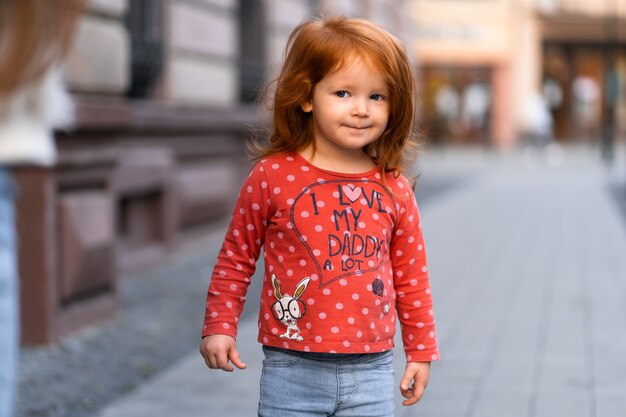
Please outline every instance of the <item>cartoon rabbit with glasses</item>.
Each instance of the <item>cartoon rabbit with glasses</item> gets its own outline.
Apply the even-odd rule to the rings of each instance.
[[[304,316],[306,309],[306,305],[300,299],[310,282],[310,278],[305,278],[298,283],[293,297],[288,294],[283,295],[281,289],[280,282],[273,273],[271,280],[274,288],[274,294],[277,300],[272,306],[272,310],[275,317],[285,325],[287,326],[286,332],[280,335],[281,338],[286,338],[292,340],[302,341],[303,337],[299,335],[300,330],[297,324],[298,319]]]

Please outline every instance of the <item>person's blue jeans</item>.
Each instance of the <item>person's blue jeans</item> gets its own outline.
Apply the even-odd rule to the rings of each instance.
[[[6,169],[0,168],[0,417],[14,417],[15,391],[17,380],[16,376],[19,357],[19,300],[16,258],[16,249],[14,215],[14,188],[10,175]]]
[[[260,400],[258,413],[259,417],[330,417],[394,417],[394,377],[392,363],[393,357],[391,351],[378,354],[363,355],[357,359],[339,361],[313,360],[286,352],[264,348],[265,359],[263,365],[260,388]]]

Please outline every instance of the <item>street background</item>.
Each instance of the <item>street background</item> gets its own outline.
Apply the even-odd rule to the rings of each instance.
[[[207,370],[197,351],[208,283],[237,192],[251,165],[246,150],[251,137],[263,137],[269,114],[258,103],[263,88],[275,75],[292,29],[306,17],[337,14],[371,19],[402,40],[414,65],[418,89],[417,124],[425,143],[416,166],[419,178],[415,194],[422,213],[443,360],[433,365],[431,383],[423,400],[413,409],[398,408],[398,414],[432,416],[623,417],[626,413],[626,221],[626,0],[163,0],[86,0],[62,67],[63,80],[74,104],[73,120],[53,132],[59,158],[49,167],[19,166],[12,170],[19,192],[16,202],[20,285],[20,373],[17,417],[254,416],[262,354],[256,339],[256,316],[260,279],[254,278],[240,328],[239,347],[250,369],[228,374]],[[58,109],[53,93],[34,100],[44,108]],[[397,379],[402,373],[403,355],[398,346],[395,357]]]
[[[626,409],[626,357],[626,225],[626,210],[619,209],[626,175],[623,152],[611,170],[604,165],[594,149],[575,147],[544,153],[531,148],[507,154],[478,149],[440,149],[424,151],[420,159],[416,193],[423,219],[442,360],[433,364],[430,384],[423,399],[413,410],[398,406],[397,415],[447,416],[556,416],[621,417]],[[218,229],[209,240],[142,276],[133,277],[125,289],[134,302],[123,309],[136,315],[139,303],[157,304],[138,327],[122,330],[115,337],[122,353],[129,338],[145,337],[153,344],[166,343],[172,337],[182,337],[179,358],[110,403],[97,403],[97,380],[90,381],[92,398],[85,389],[76,414],[104,417],[179,416],[250,416],[256,413],[262,354],[256,339],[256,313],[260,279],[253,280],[239,332],[238,346],[249,369],[228,374],[207,369],[197,350],[205,293],[213,263],[222,238]],[[74,347],[66,361],[84,361],[83,366],[99,356],[97,340],[105,339],[100,326],[74,337]],[[180,289],[174,284],[161,291],[146,288],[159,274],[181,282]],[[101,363],[103,373],[126,361],[104,342],[108,363]],[[395,347],[396,380],[401,375],[404,363],[400,346]],[[126,312],[103,327],[125,327]],[[33,396],[22,404],[24,411],[38,402]],[[35,350],[24,355],[27,362],[43,352]],[[83,407],[91,400],[94,413]],[[47,415],[26,411],[23,416]],[[179,327],[191,329],[181,336]],[[141,355],[141,346],[130,355]],[[90,351],[80,355],[86,345]]]

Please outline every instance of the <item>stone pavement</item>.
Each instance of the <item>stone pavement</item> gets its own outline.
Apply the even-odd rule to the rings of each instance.
[[[445,417],[624,417],[626,411],[626,227],[608,189],[611,181],[623,181],[626,170],[622,161],[616,171],[607,172],[590,149],[575,149],[553,154],[549,164],[532,152],[502,156],[475,151],[432,152],[423,157],[422,173],[423,191],[442,183],[442,191],[426,199],[421,206],[443,360],[433,364],[430,384],[420,404],[408,409],[398,405],[396,414]],[[99,417],[255,416],[262,356],[257,342],[255,316],[250,313],[241,325],[238,346],[249,369],[230,374],[208,370],[195,350],[145,385],[103,410]],[[401,376],[403,354],[396,348],[396,380]],[[252,296],[247,308],[256,308]]]

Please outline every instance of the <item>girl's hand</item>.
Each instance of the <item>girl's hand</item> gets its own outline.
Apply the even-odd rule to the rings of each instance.
[[[239,369],[244,369],[248,366],[242,362],[239,354],[236,348],[236,340],[230,336],[224,335],[212,335],[204,337],[200,344],[199,349],[208,367],[212,369],[220,369],[228,372],[232,372],[233,368],[229,363],[229,361]]]
[[[400,390],[402,395],[407,399],[402,402],[403,406],[409,406],[417,403],[420,399],[429,381],[430,366],[430,362],[408,362],[406,366],[405,371],[400,384]]]

